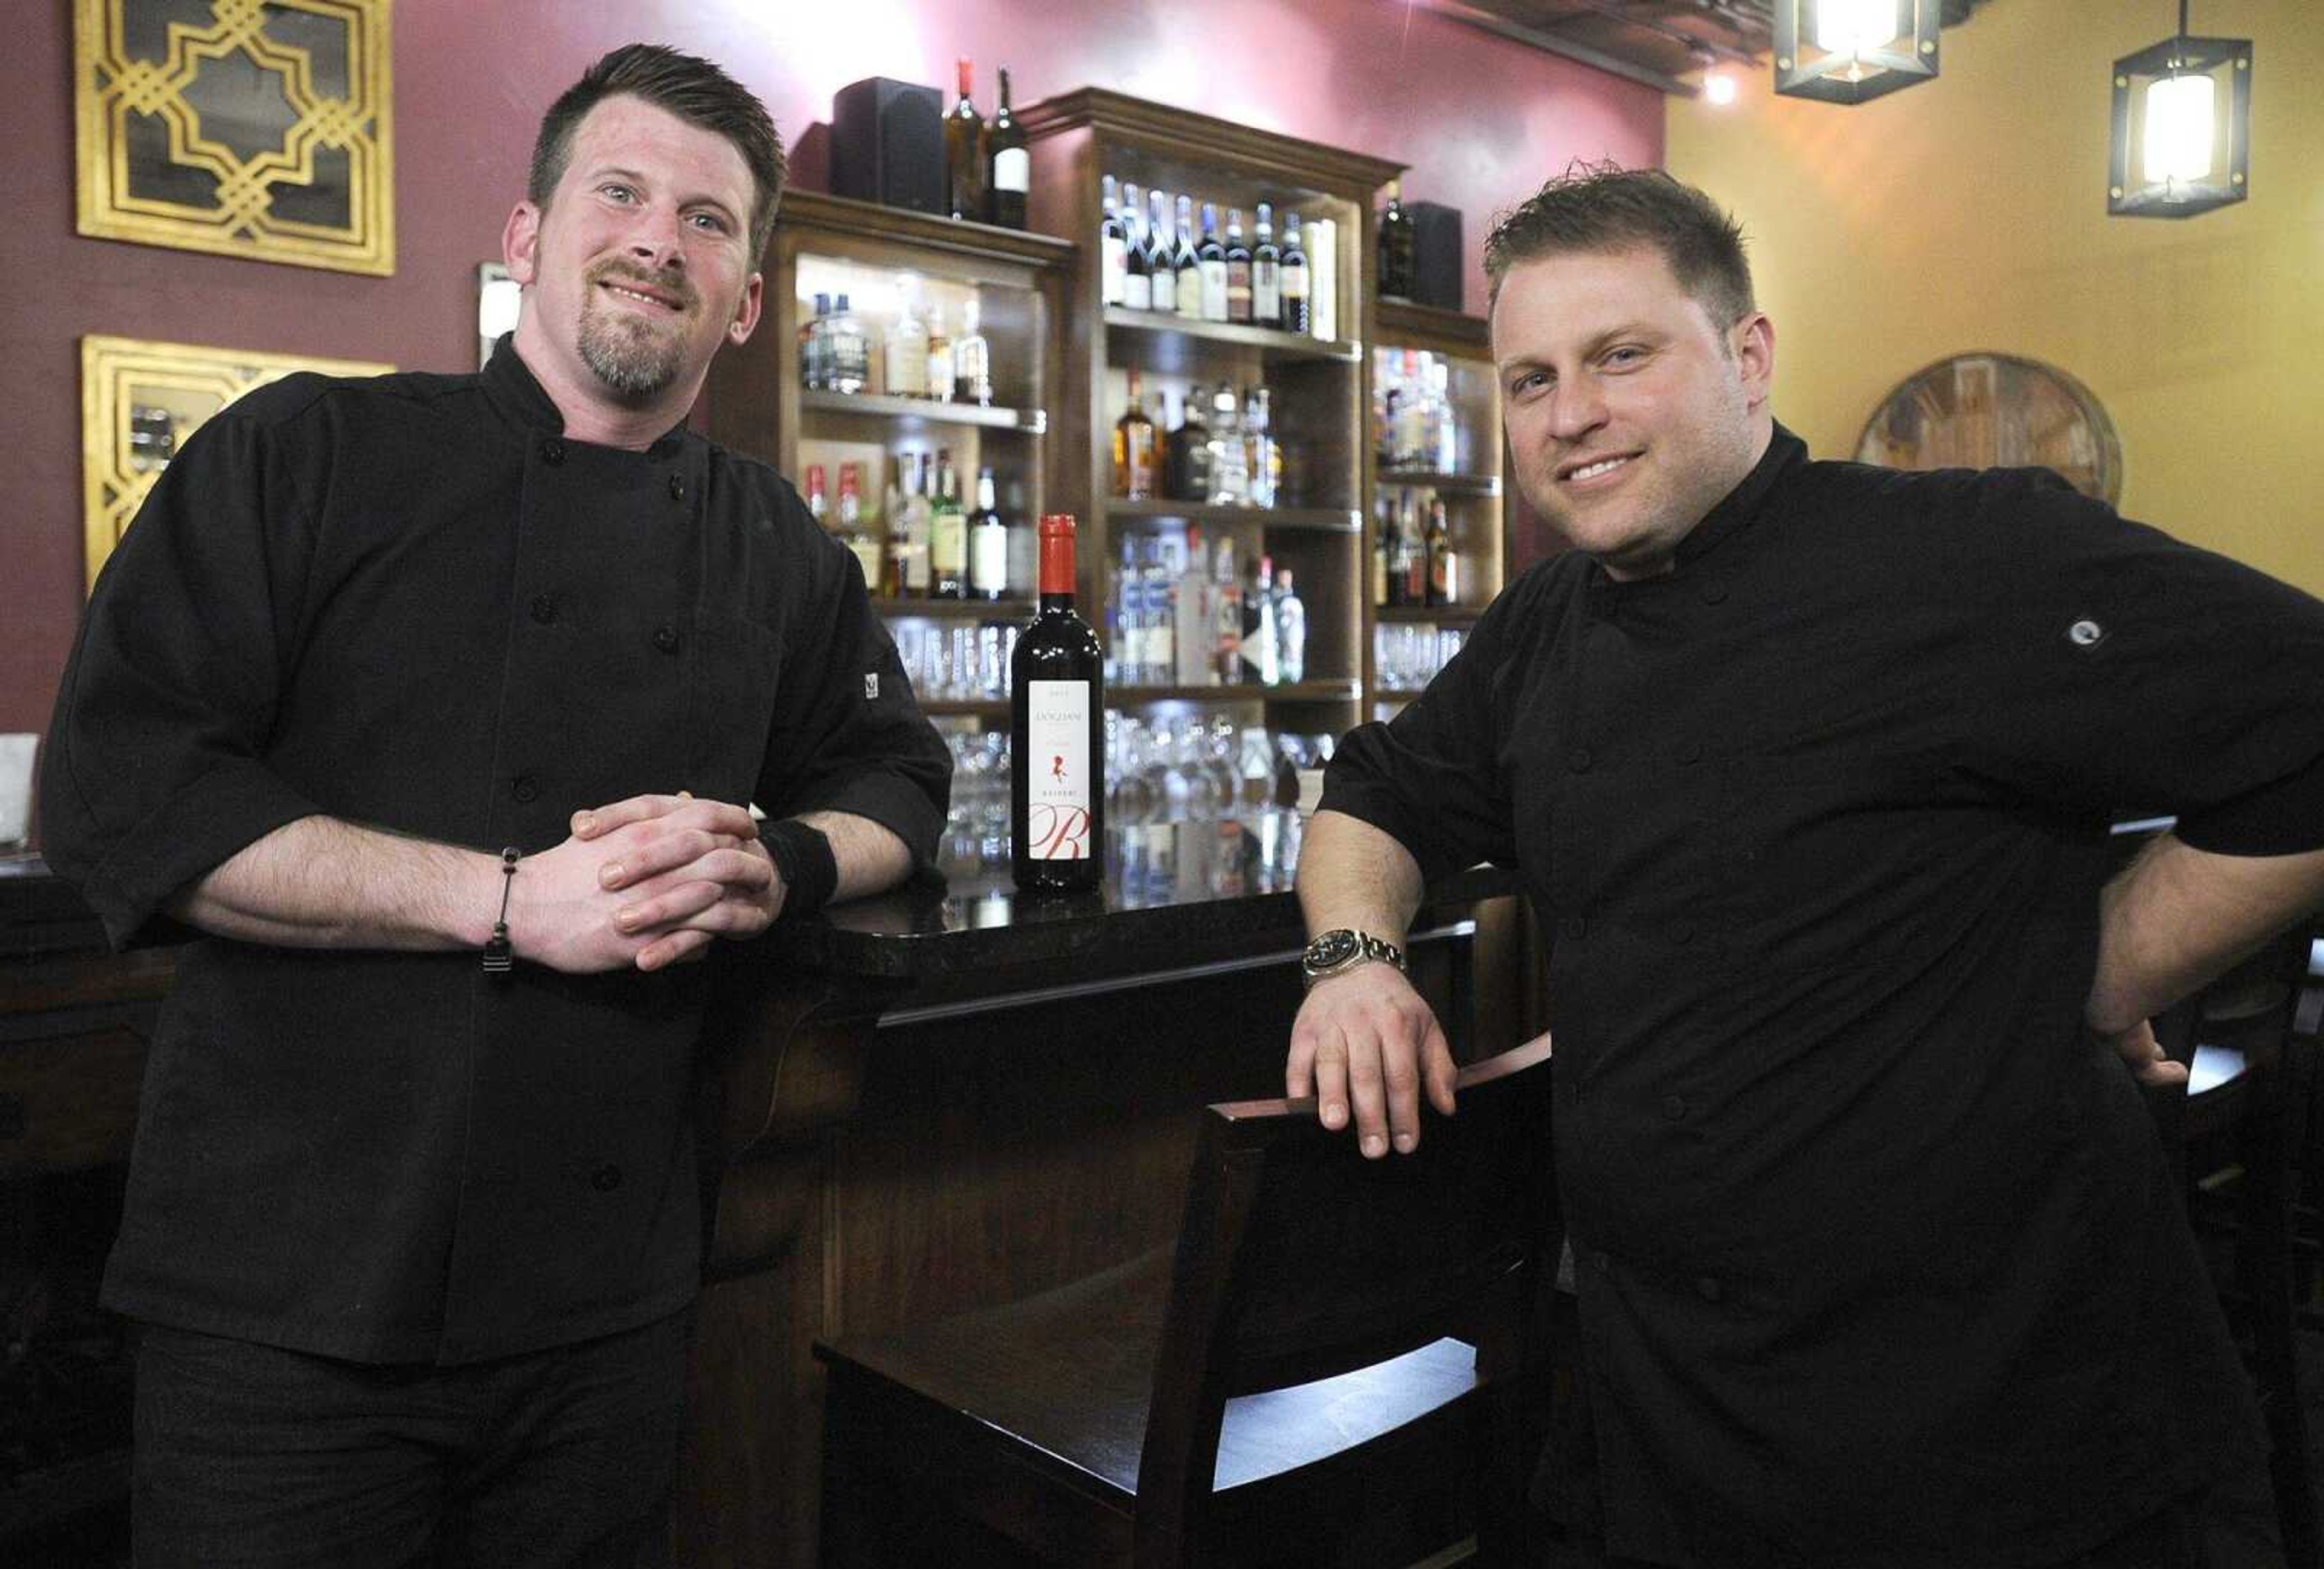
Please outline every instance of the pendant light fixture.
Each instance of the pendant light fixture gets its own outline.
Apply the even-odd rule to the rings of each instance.
[[[1941,0],[1776,0],[1772,23],[1776,93],[1853,105],[1937,76]]]
[[[2253,47],[2250,40],[2192,37],[2188,34],[2189,0],[2180,0],[2178,34],[2114,62],[2107,212],[2112,215],[2183,218],[2246,198],[2248,193],[2248,143]]]

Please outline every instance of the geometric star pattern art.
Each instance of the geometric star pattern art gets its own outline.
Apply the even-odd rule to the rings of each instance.
[[[79,234],[382,276],[394,272],[389,0],[75,0],[78,217]]]
[[[81,368],[86,583],[89,588],[173,454],[200,424],[248,391],[302,370],[347,377],[392,374],[392,365],[90,336],[81,339]]]

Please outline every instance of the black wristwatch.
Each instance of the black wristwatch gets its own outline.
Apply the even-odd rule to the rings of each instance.
[[[1387,962],[1402,972],[1407,968],[1405,955],[1399,947],[1370,934],[1349,928],[1337,928],[1320,934],[1308,944],[1303,953],[1301,963],[1304,983],[1310,988],[1320,980],[1346,972],[1367,962]]]

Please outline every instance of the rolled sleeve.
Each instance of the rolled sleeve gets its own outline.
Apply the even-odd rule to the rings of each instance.
[[[263,761],[280,698],[281,605],[294,600],[302,559],[296,485],[273,452],[262,422],[229,411],[205,424],[164,473],[99,577],[60,689],[42,770],[42,854],[89,901],[115,948],[177,935],[155,915],[175,892],[274,828],[319,810]]]

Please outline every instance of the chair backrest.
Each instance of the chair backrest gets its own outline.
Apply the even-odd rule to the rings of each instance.
[[[1139,1532],[1190,1541],[1212,1491],[1221,1425],[1228,1398],[1353,1371],[1454,1334],[1477,1345],[1480,1380],[1520,1379],[1545,1367],[1533,1296],[1554,1263],[1562,1232],[1552,1164],[1550,1047],[1546,1037],[1462,1070],[1452,1119],[1425,1111],[1420,1145],[1412,1154],[1364,1160],[1351,1132],[1323,1130],[1311,1099],[1216,1104],[1206,1110],[1177,1250],[1139,1476]]]

